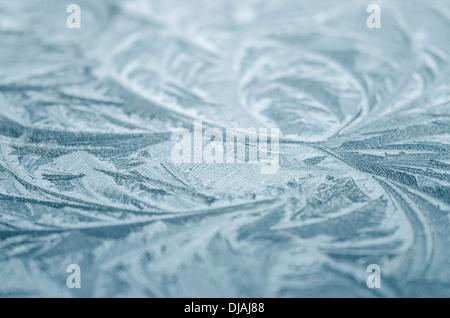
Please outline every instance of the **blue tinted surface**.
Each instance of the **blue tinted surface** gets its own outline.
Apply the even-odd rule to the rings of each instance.
[[[171,297],[395,297],[450,296],[450,1],[381,1],[381,29],[368,29],[365,1],[194,1],[77,1],[81,8],[81,29],[68,29],[66,23],[68,1],[1,1],[0,6],[0,296]],[[261,175],[258,164],[174,164],[170,154],[175,143],[170,136],[175,127],[192,128],[194,119],[202,119],[205,127],[280,127],[279,169],[275,174]],[[82,289],[66,288],[66,266],[78,263],[82,273]],[[366,285],[368,264],[381,265],[383,287],[370,290]]]

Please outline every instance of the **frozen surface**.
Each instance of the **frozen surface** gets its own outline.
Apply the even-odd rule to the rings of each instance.
[[[450,296],[450,1],[377,1],[382,10],[382,29],[367,29],[365,1],[208,1],[77,1],[81,8],[82,28],[77,30],[66,28],[66,1],[0,1],[0,296],[169,297],[291,297],[312,296],[363,297]],[[280,127],[280,168],[276,174],[262,175],[256,164],[174,164],[171,159],[171,131],[177,127],[191,128],[194,119],[202,119],[205,125],[220,127]],[[73,263],[81,265],[82,289],[66,288],[66,266]],[[366,267],[373,263],[382,266],[382,289],[368,289]]]

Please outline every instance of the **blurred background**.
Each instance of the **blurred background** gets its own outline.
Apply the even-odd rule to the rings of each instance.
[[[368,1],[258,1],[76,1],[81,9],[81,29],[66,27],[68,1],[17,0],[0,2],[0,297],[450,297],[450,152],[450,3],[446,1],[376,1],[381,9],[381,29],[371,29],[366,26]],[[174,164],[169,156],[174,144],[170,137],[173,129],[180,127],[191,129],[195,119],[203,120],[204,127],[280,128],[280,168],[275,175],[262,175],[257,164]],[[77,263],[81,269],[81,289],[70,289],[66,285],[66,266]],[[366,285],[368,264],[381,265],[381,289],[369,289]]]

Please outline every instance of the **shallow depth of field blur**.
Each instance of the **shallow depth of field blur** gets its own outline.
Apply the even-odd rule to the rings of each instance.
[[[365,1],[230,0],[76,1],[81,9],[81,29],[66,28],[66,6],[74,2],[21,0],[0,2],[0,297],[403,297],[450,297],[450,1],[381,1],[381,29],[368,29]],[[176,142],[171,140],[171,132],[180,126],[191,130],[195,119],[201,119],[205,128],[280,128],[279,170],[276,174],[262,175],[258,164],[173,163],[170,153]],[[77,263],[81,269],[81,289],[70,289],[66,285],[66,266]],[[381,288],[368,289],[366,267],[372,263],[381,266]]]

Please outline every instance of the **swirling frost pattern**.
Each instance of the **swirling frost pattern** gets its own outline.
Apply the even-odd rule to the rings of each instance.
[[[450,3],[446,1],[377,1],[382,9],[382,29],[366,28],[366,3],[359,1],[291,1],[287,0],[209,1],[77,1],[82,11],[82,29],[67,29],[65,1],[1,1],[0,6],[0,296],[117,297],[397,297],[450,296]],[[276,174],[262,176],[256,164],[174,164],[171,159],[171,131],[177,127],[191,128],[195,119],[204,120],[204,125],[220,127],[280,127],[280,168]],[[78,263],[82,271],[82,289],[66,288],[66,265]],[[368,289],[366,267],[374,262],[382,268],[382,289]]]

